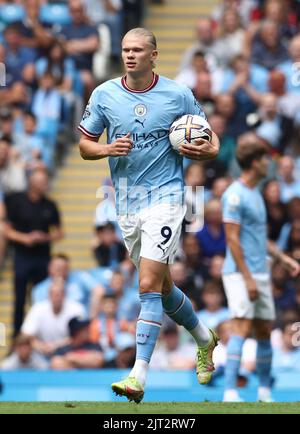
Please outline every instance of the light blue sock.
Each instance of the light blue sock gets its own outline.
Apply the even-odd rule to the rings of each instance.
[[[239,372],[241,359],[242,349],[245,340],[242,336],[234,335],[230,337],[227,347],[227,358],[225,370],[225,390],[236,389],[237,378]]]
[[[166,296],[162,296],[162,303],[165,313],[178,324],[181,325],[189,331],[195,328],[198,324],[199,320],[194,311],[192,305],[190,301],[180,289],[174,285],[171,292]]]
[[[160,293],[146,293],[140,295],[141,309],[137,323],[136,330],[136,343],[137,347],[136,358],[138,360],[143,360],[149,363],[159,334],[163,316],[162,297]]]
[[[270,340],[257,340],[256,364],[256,369],[259,380],[259,385],[262,387],[271,387],[271,375],[272,353],[272,349]]]

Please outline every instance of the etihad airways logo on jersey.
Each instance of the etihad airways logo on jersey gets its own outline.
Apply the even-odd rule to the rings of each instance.
[[[157,131],[149,133],[133,133],[130,137],[133,142],[133,149],[145,149],[157,145],[157,141],[163,138],[168,136],[169,133],[168,130],[157,130]],[[126,136],[125,132],[124,134],[117,134],[115,135],[115,139],[121,138],[125,136]]]

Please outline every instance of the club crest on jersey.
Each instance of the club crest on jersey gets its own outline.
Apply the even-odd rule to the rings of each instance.
[[[83,114],[83,118],[82,119],[84,120],[90,116],[91,115],[90,108],[90,103],[91,101],[90,98],[86,106],[85,110]]]
[[[240,203],[240,199],[239,195],[233,192],[228,196],[228,204],[233,207],[235,207],[239,205]]]
[[[137,104],[139,105],[135,106],[134,112],[136,116],[142,117],[140,116],[145,116],[147,112],[147,109],[145,105],[143,104]]]
[[[86,108],[83,114],[83,120],[87,119],[91,114],[91,112],[87,109],[89,108]]]

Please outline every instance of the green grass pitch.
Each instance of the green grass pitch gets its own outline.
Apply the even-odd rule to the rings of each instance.
[[[138,405],[133,403],[97,402],[15,402],[0,402],[0,414],[178,414],[276,414],[300,414],[300,402],[290,403],[226,403],[214,402],[164,403],[142,403]]]

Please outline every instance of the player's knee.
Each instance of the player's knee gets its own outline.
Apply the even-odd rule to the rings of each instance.
[[[237,318],[232,320],[232,332],[235,336],[236,335],[240,336],[244,338],[248,338],[251,334],[252,330],[252,321],[247,319],[237,319]]]
[[[263,340],[269,340],[271,335],[271,326],[268,322],[264,323],[265,322],[261,322],[259,323],[254,323],[254,332],[256,339]]]
[[[165,297],[166,296],[171,293],[172,289],[174,285],[174,283],[171,276],[169,270],[168,272],[164,279],[162,286],[162,293]]]
[[[166,296],[171,293],[173,286],[173,284],[169,282],[164,281],[163,285],[162,286],[162,293],[165,297]]]
[[[256,330],[255,335],[256,339],[261,340],[269,340],[271,336],[271,334],[269,330],[265,330],[264,329],[260,330]]]
[[[139,283],[140,293],[142,294],[146,293],[157,292],[161,293],[162,291],[162,282],[158,282],[156,278],[150,276],[148,277],[143,277],[141,278]]]

